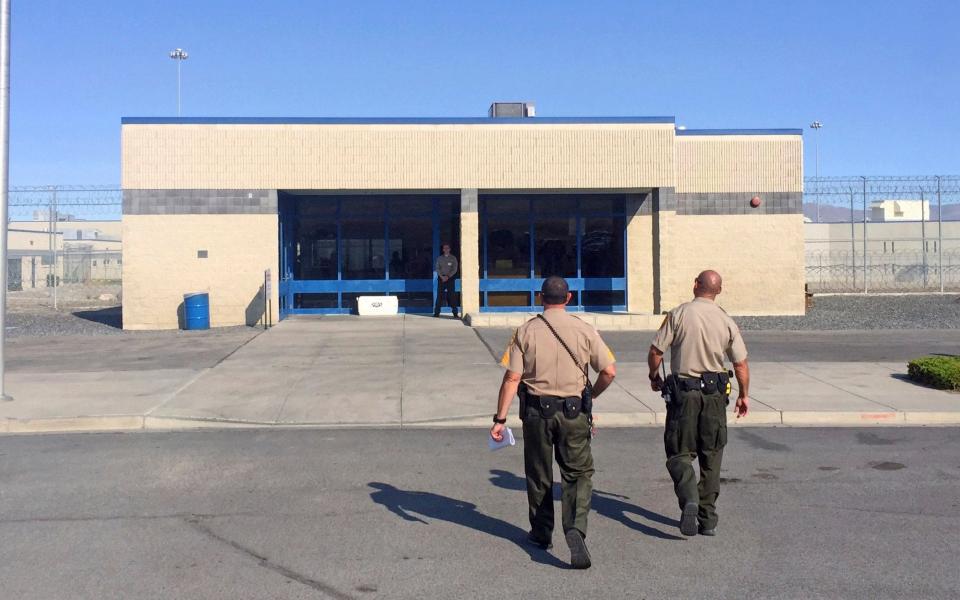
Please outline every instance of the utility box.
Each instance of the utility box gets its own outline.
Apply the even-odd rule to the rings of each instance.
[[[488,115],[491,118],[529,118],[535,116],[535,105],[531,102],[493,102],[489,108]]]

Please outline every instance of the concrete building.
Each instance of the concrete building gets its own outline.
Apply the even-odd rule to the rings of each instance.
[[[927,200],[888,199],[871,202],[870,220],[876,222],[917,221],[930,220],[930,206]]]
[[[575,310],[658,314],[690,298],[693,277],[704,268],[718,269],[726,277],[722,304],[734,314],[803,314],[802,130],[678,130],[672,117],[600,118],[489,117],[420,119],[228,118],[126,118],[122,119],[123,254],[123,318],[126,329],[176,328],[184,292],[210,291],[212,326],[254,323],[263,315],[262,294],[268,269],[274,320],[295,314],[353,312],[358,295],[397,295],[401,310],[431,312],[436,288],[432,265],[441,243],[449,240],[462,265],[457,284],[465,313],[535,310],[542,278],[555,274],[569,278]]]
[[[52,279],[55,275],[59,283],[111,282],[120,280],[122,271],[121,221],[98,221],[58,220],[51,235],[51,224],[44,212],[38,212],[33,221],[10,221],[8,228],[8,288],[14,291],[52,286]]]

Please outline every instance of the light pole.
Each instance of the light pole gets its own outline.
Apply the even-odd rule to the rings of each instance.
[[[0,339],[0,401],[8,401],[13,399],[5,392],[5,358],[4,353],[6,328],[5,323],[7,291],[8,287],[7,276],[8,191],[9,155],[10,43],[10,0],[0,0],[0,287]]]
[[[810,124],[810,127],[816,131],[815,140],[815,170],[817,185],[817,191],[816,222],[820,223],[820,183],[819,179],[820,175],[820,163],[819,144],[820,130],[823,126],[822,122],[816,120]]]
[[[180,48],[177,48],[169,53],[170,58],[176,60],[177,64],[177,116],[181,117],[181,65],[184,60],[188,59],[188,53]]]

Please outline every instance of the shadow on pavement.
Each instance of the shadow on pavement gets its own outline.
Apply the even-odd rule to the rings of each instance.
[[[667,540],[681,540],[685,538],[666,533],[654,527],[649,526],[631,519],[628,515],[635,515],[660,524],[673,527],[679,527],[679,521],[630,503],[624,501],[627,497],[594,489],[590,507],[599,514],[622,524],[645,535]],[[495,486],[508,490],[521,491],[526,491],[525,479],[507,471],[494,469],[490,471],[492,476],[490,480]],[[560,499],[560,485],[555,482],[553,491],[555,500]]]
[[[421,517],[445,521],[513,542],[530,556],[531,561],[566,569],[568,565],[552,555],[531,545],[526,542],[527,531],[505,521],[484,514],[478,511],[476,505],[460,500],[429,492],[401,490],[390,484],[379,482],[371,482],[367,484],[376,490],[370,493],[371,499],[406,521],[430,524]]]
[[[122,329],[122,311],[121,307],[117,306],[100,309],[79,311],[73,312],[73,315],[79,318],[101,324],[118,329]]]

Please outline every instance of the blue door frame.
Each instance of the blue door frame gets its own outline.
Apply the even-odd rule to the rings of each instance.
[[[481,277],[479,285],[481,296],[481,312],[541,311],[543,307],[536,305],[536,295],[542,287],[544,279],[535,276],[536,262],[535,249],[537,244],[536,231],[537,214],[532,204],[537,200],[537,194],[516,194],[529,200],[527,211],[516,214],[518,220],[526,220],[529,232],[530,269],[528,278],[503,278],[489,277],[488,272],[489,221],[483,196],[481,195],[480,225],[482,254]],[[582,244],[583,240],[582,223],[587,218],[622,218],[624,224],[623,231],[610,233],[621,237],[623,269],[625,275],[627,263],[626,249],[627,245],[624,195],[624,204],[617,211],[581,211],[579,206],[574,210],[550,212],[547,217],[575,218],[577,269],[577,277],[565,277],[571,291],[576,293],[577,301],[569,306],[569,310],[580,311],[612,312],[626,310],[626,277],[582,277]],[[526,306],[489,306],[489,292],[515,292],[528,294],[529,301]],[[583,291],[623,292],[624,304],[615,303],[596,305],[582,303]]]
[[[389,261],[384,267],[386,277],[382,279],[344,279],[342,265],[343,257],[341,227],[341,206],[345,200],[349,201],[350,195],[330,195],[325,198],[338,202],[335,217],[337,236],[337,279],[318,280],[294,279],[294,266],[296,255],[296,235],[297,202],[309,202],[311,197],[281,195],[279,206],[279,241],[280,249],[279,310],[281,320],[291,315],[328,314],[352,314],[356,308],[344,306],[343,296],[353,294],[386,295],[406,293],[431,293],[431,306],[399,307],[400,312],[423,313],[431,312],[436,301],[437,287],[435,277],[410,279],[391,279]],[[336,308],[296,308],[294,295],[312,293],[336,294]],[[432,231],[432,259],[440,254],[440,198],[434,198],[431,214],[419,215],[431,221]],[[390,211],[387,205],[383,215],[384,237],[384,257],[390,256]],[[386,201],[403,201],[403,195]],[[459,277],[455,283],[456,292],[460,291]],[[443,312],[450,312],[450,307],[443,307]]]

